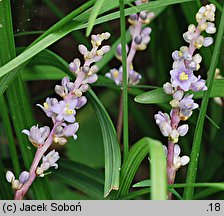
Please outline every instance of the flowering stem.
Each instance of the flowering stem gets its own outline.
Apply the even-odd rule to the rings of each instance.
[[[129,70],[132,63],[137,50],[136,49],[136,43],[134,41],[135,36],[140,34],[141,33],[142,25],[142,24],[139,20],[136,24],[135,29],[135,35],[133,37],[130,50],[127,58],[127,65]]]
[[[16,191],[14,199],[17,200],[22,200],[25,195],[35,179],[37,175],[36,176],[36,172],[38,165],[44,154],[50,146],[51,145],[53,141],[53,137],[55,130],[61,123],[62,122],[56,122],[53,127],[48,137],[43,146],[38,148],[35,155],[34,159],[29,171],[30,175],[28,180],[20,189]]]
[[[173,163],[174,155],[174,145],[175,145],[172,141],[168,140],[168,144],[167,161],[167,174],[168,184],[173,184],[175,180],[176,172],[176,170]],[[178,116],[179,111],[180,110],[176,108],[175,110],[174,108],[171,117],[171,125],[172,129],[176,129],[177,128],[180,121],[179,114]],[[168,199],[172,199],[172,194],[170,191],[168,194]]]

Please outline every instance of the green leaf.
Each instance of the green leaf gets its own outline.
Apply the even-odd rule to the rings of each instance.
[[[7,87],[7,94],[10,113],[16,134],[19,141],[19,146],[22,153],[23,158],[26,168],[28,169],[30,164],[32,161],[33,151],[28,151],[28,141],[24,139],[25,137],[20,133],[24,128],[24,126],[28,126],[31,122],[31,112],[29,104],[27,100],[27,96],[21,79],[19,77],[8,87],[8,84],[3,84]],[[10,1],[0,1],[0,17],[2,28],[0,28],[0,65],[4,65],[16,56],[15,46],[14,39],[12,23],[11,10]],[[46,187],[45,189],[41,186],[40,182],[36,182],[36,185],[32,186],[35,192],[36,198],[43,199],[50,198],[50,194],[48,192]],[[12,151],[13,143],[12,143],[10,148]],[[18,164],[16,170],[18,173]],[[21,115],[25,113],[27,115]],[[17,163],[14,159],[14,163]],[[10,131],[8,131],[9,136]],[[6,121],[9,119],[5,119]]]
[[[127,194],[128,194],[129,189],[135,174],[139,166],[142,161],[147,155],[149,152],[150,156],[151,190],[151,199],[156,200],[165,200],[167,196],[167,192],[166,171],[166,161],[164,152],[162,144],[158,141],[147,137],[140,140],[135,144],[133,146],[130,150],[125,161],[124,162],[121,169],[121,178],[120,189],[115,196],[115,198],[118,198]]]
[[[87,30],[86,31],[86,36],[87,38],[90,34],[94,25],[95,21],[97,17],[104,2],[104,0],[96,0],[96,2],[89,17]]]
[[[94,198],[101,199],[103,198],[103,184],[104,180],[103,175],[94,169],[76,162],[71,161],[67,160],[60,160],[59,164],[60,170],[58,171],[54,171],[53,174],[60,181],[72,187],[77,189],[86,194]]]
[[[104,193],[104,197],[108,196],[111,190],[118,190],[119,186],[120,168],[121,164],[121,160],[120,149],[117,139],[116,133],[112,122],[107,112],[104,107],[95,94],[92,90],[89,90],[87,94],[88,99],[92,106],[95,111],[98,118],[99,119],[103,137],[104,141],[105,161],[105,176]]]
[[[157,88],[159,89],[152,90],[139,95],[135,97],[135,101],[139,103],[146,104],[154,104],[167,103],[171,101],[172,100],[172,96],[165,94],[165,93],[162,88]],[[214,83],[212,87],[211,92],[209,95],[210,98],[219,97],[224,97],[224,80],[214,80],[213,83]],[[203,96],[204,92],[193,92],[189,91],[189,94],[194,94],[194,99],[203,98]]]
[[[6,180],[6,170],[1,160],[0,161],[0,176],[1,188],[0,192],[1,200],[7,200],[5,199],[9,200],[13,199],[13,195],[12,190],[10,183],[9,184]]]
[[[219,25],[217,36],[213,53],[209,70],[208,74],[207,85],[208,89],[204,94],[201,105],[201,107],[196,127],[194,135],[193,143],[192,147],[191,156],[190,155],[191,160],[189,165],[186,179],[186,183],[194,183],[196,179],[198,163],[198,159],[199,157],[202,138],[203,133],[204,129],[204,122],[208,105],[210,94],[211,94],[214,80],[215,72],[220,52],[222,41],[223,41],[224,27],[223,22],[224,24],[224,7],[223,7],[221,19]],[[194,193],[194,189],[193,187],[189,187],[185,189],[184,194],[184,199],[192,199]]]
[[[8,108],[6,104],[4,96],[0,96],[1,112],[2,119],[5,132],[7,136],[9,148],[10,154],[12,161],[13,165],[13,169],[16,175],[17,176],[18,176],[20,172],[20,168],[18,156],[16,148],[16,145],[14,140],[13,131],[9,116]]]
[[[165,93],[162,88],[157,88],[159,89],[155,89],[144,93],[137,96],[136,96],[134,100],[139,103],[146,104],[152,104],[167,103],[172,100],[172,97],[169,95],[165,94]]]

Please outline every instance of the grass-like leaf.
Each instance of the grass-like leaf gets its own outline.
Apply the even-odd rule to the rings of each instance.
[[[96,0],[94,7],[93,6],[92,11],[89,17],[88,24],[88,26],[86,30],[86,36],[87,38],[90,34],[94,25],[96,19],[105,0]]]
[[[151,199],[155,200],[159,200],[166,199],[167,195],[166,169],[166,163],[164,151],[161,143],[158,141],[147,137],[140,140],[135,144],[133,146],[130,150],[125,161],[124,162],[121,169],[121,178],[120,189],[115,196],[116,200],[123,196],[128,194],[132,181],[137,170],[140,164],[145,157],[149,154],[150,158],[151,192]]]
[[[6,103],[5,100],[4,96],[0,96],[1,112],[1,114],[5,131],[7,137],[9,149],[13,165],[13,169],[16,175],[18,176],[21,170],[20,169],[19,160],[16,148],[15,139],[14,141],[13,131],[9,116],[8,108]]]
[[[29,145],[26,137],[21,134],[21,130],[22,131],[26,125],[26,127],[32,123],[31,116],[32,116],[29,104],[27,100],[27,95],[21,80],[19,76],[10,87],[7,88],[7,94],[9,106],[10,114],[12,117],[12,121],[15,129],[16,135],[19,141],[20,147],[25,165],[27,170],[32,162],[33,150],[27,151]],[[2,1],[0,4],[0,17],[1,23],[3,27],[0,30],[0,64],[3,65],[9,61],[16,56],[15,46],[14,39],[12,24],[11,10],[10,1]],[[44,189],[40,182],[36,182],[33,188],[35,192],[36,198],[43,199],[50,198],[50,193],[48,193],[47,188]],[[13,142],[9,144],[11,149],[16,147],[13,147]],[[18,164],[15,171],[18,172]],[[22,115],[22,113],[26,113],[26,115]],[[6,127],[10,125],[7,123]],[[17,163],[19,161],[13,161]]]
[[[105,161],[105,176],[104,193],[104,197],[108,196],[111,190],[118,190],[119,188],[120,170],[121,163],[121,159],[120,148],[117,139],[116,133],[112,122],[107,112],[104,107],[95,94],[92,90],[89,90],[87,95],[90,103],[95,111],[98,118],[99,119],[103,137],[104,141]]]

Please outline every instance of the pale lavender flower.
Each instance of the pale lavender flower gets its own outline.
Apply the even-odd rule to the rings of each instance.
[[[41,166],[37,168],[36,173],[38,175],[41,177],[44,177],[44,172],[50,168],[50,167],[54,167],[56,169],[58,168],[58,164],[56,163],[59,159],[60,158],[59,153],[54,150],[50,151],[46,156],[43,156],[42,161],[42,162]]]
[[[109,72],[104,75],[112,80],[114,80],[115,84],[118,85],[122,83],[122,68],[121,68],[118,70],[114,68],[115,69],[111,69],[110,72]]]
[[[179,156],[181,152],[180,146],[176,144],[174,147],[174,153],[173,164],[176,170],[177,170],[182,166],[184,166],[189,163],[190,159],[188,156],[183,156],[181,157]]]
[[[63,132],[62,132],[64,136],[68,137],[72,136],[75,141],[77,138],[76,132],[77,132],[79,128],[79,124],[77,123],[73,123],[75,124],[71,124],[67,125],[65,124],[61,125],[64,126]]]
[[[169,137],[172,131],[172,129],[171,125],[167,122],[162,122],[159,126],[160,130],[163,135],[163,136],[168,137]]]
[[[56,163],[59,159],[60,158],[59,153],[54,150],[50,151],[46,156],[43,156],[43,163],[48,162],[50,163],[50,167],[55,167],[56,170],[58,167],[57,163]]]
[[[192,70],[187,69],[183,67],[183,68],[174,69],[170,71],[171,76],[172,80],[172,82],[171,82],[173,87],[179,87],[185,91],[187,91],[189,90],[192,83],[196,82],[197,78],[194,75]]]
[[[77,103],[75,108],[78,109],[79,109],[84,106],[87,102],[87,98],[84,96],[80,96],[82,97],[77,98]]]
[[[129,70],[129,74],[128,78],[129,80],[129,84],[134,85],[135,85],[139,83],[142,77],[141,74],[140,74],[137,72],[133,70]]]
[[[94,74],[90,76],[86,76],[88,77],[81,83],[84,84],[91,84],[97,81],[98,80],[98,76],[95,74]]]
[[[193,98],[193,94],[191,95],[185,95],[183,99],[180,102],[179,109],[180,107],[180,113],[181,117],[187,118],[191,116],[193,110],[199,107],[200,106],[196,103],[193,102],[195,101],[191,98]]]
[[[201,91],[206,91],[207,90],[207,86],[205,84],[205,80],[200,78],[202,77],[199,75],[196,82],[192,83],[190,89],[196,92]]]
[[[169,116],[167,113],[158,112],[158,114],[155,114],[154,119],[155,117],[156,123],[159,127],[161,132],[163,135],[163,136],[168,137],[170,134],[172,130],[170,117]]]
[[[57,104],[56,104],[51,108],[53,112],[57,114],[56,119],[57,121],[61,121],[64,120],[71,123],[75,122],[75,115],[76,113],[75,108],[77,104],[77,99],[69,99],[71,100],[64,102],[66,101],[61,101]]]
[[[172,84],[168,82],[167,82],[163,85],[163,89],[165,93],[170,95],[174,93],[174,90]]]
[[[160,110],[157,115],[156,113],[154,116],[154,117],[156,121],[156,124],[159,125],[164,122],[168,122],[170,125],[171,119],[170,121],[170,116],[166,113],[162,113]]]
[[[52,118],[54,116],[54,112],[51,110],[52,109],[50,108],[56,104],[58,104],[58,100],[55,98],[47,98],[45,104],[44,102],[43,106],[39,104],[36,105],[38,106],[45,112],[47,116]]]
[[[38,128],[38,124],[37,126],[32,126],[29,132],[29,130],[23,130],[22,133],[26,134],[31,143],[35,146],[40,146],[44,144],[46,139],[47,139],[50,133],[50,128],[47,126],[42,127]]]

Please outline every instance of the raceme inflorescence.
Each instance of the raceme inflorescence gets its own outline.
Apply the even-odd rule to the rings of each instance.
[[[215,14],[216,8],[214,4],[210,4],[200,8],[196,16],[197,26],[191,23],[188,27],[188,31],[183,34],[183,38],[190,46],[183,46],[178,50],[177,50],[172,53],[173,63],[173,68],[170,72],[171,80],[163,85],[164,92],[172,96],[172,100],[169,102],[172,108],[170,114],[159,112],[155,116],[156,124],[158,125],[163,136],[168,137],[168,148],[164,145],[165,152],[167,156],[167,171],[168,183],[170,184],[174,183],[176,172],[180,167],[186,165],[191,159],[187,156],[179,157],[181,149],[179,145],[177,144],[180,136],[185,136],[187,133],[189,128],[188,124],[183,124],[179,126],[180,122],[188,120],[192,114],[194,109],[198,108],[200,106],[192,100],[194,95],[192,92],[204,91],[208,89],[205,84],[205,80],[202,79],[200,75],[197,78],[193,72],[199,70],[202,59],[201,54],[194,54],[196,50],[201,48],[202,46],[207,47],[213,43],[213,37],[205,37],[202,34],[204,31],[209,34],[213,34],[216,32],[216,28],[213,22],[215,21]]]
[[[133,60],[137,51],[140,50],[144,50],[148,47],[147,46],[150,41],[150,35],[152,31],[153,30],[149,27],[145,27],[142,25],[149,24],[151,20],[154,16],[154,12],[142,11],[138,14],[134,14],[130,15],[128,20],[130,24],[129,31],[131,35],[132,40],[130,50],[128,45],[126,45],[127,61],[127,70],[128,84],[133,85],[134,85],[138,84],[142,77],[139,73],[134,70],[133,64]],[[114,68],[104,75],[114,81],[116,85],[118,85],[122,84],[123,76],[123,70],[121,65],[118,69]],[[121,44],[118,44],[116,51],[116,55],[115,55],[118,60],[122,62],[122,48]],[[134,2],[136,5],[140,5],[149,1],[147,0],[138,0]]]
[[[37,125],[32,126],[29,130],[26,129],[21,132],[27,135],[29,140],[37,149],[34,159],[29,172],[24,171],[20,174],[19,179],[16,179],[14,174],[10,171],[7,171],[6,176],[7,181],[11,183],[12,187],[15,191],[15,199],[22,199],[37,176],[44,177],[47,170],[53,166],[56,170],[58,166],[57,162],[60,157],[58,151],[52,150],[45,155],[46,152],[53,143],[61,145],[66,144],[68,137],[73,137],[74,140],[78,139],[76,133],[79,128],[79,124],[76,120],[76,111],[84,106],[87,102],[87,98],[83,95],[88,89],[90,84],[96,82],[98,78],[97,74],[98,68],[94,63],[100,61],[105,53],[107,53],[110,49],[109,45],[101,46],[102,42],[110,37],[110,33],[104,33],[91,36],[92,48],[90,52],[84,45],[79,45],[78,49],[84,58],[84,62],[81,66],[81,61],[77,58],[69,64],[69,68],[76,76],[74,83],[67,77],[63,77],[61,85],[55,85],[55,92],[61,97],[60,101],[56,98],[47,98],[43,105],[37,104],[45,113],[47,117],[51,118],[53,125],[52,129],[47,126],[40,127]]]

